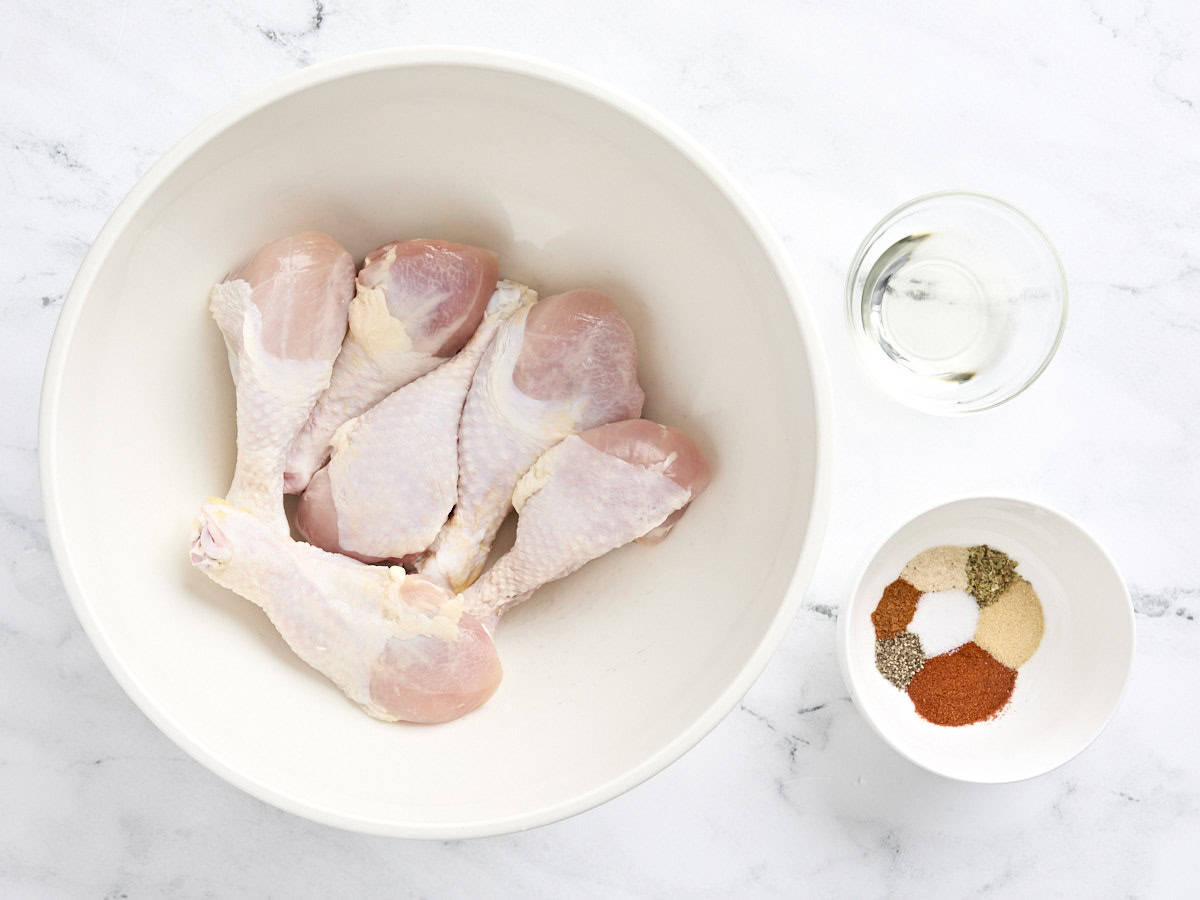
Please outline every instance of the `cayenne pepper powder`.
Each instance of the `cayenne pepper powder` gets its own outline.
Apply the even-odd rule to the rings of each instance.
[[[870,616],[875,628],[876,639],[882,641],[903,633],[913,618],[921,593],[918,589],[900,577],[886,587],[878,604]]]
[[[1003,665],[974,642],[970,642],[951,652],[928,659],[909,684],[908,693],[918,713],[933,724],[948,726],[961,726],[983,721],[993,717],[1010,701],[1018,672]]]

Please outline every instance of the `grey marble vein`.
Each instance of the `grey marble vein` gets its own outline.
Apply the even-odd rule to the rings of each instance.
[[[1200,588],[1170,588],[1158,591],[1146,591],[1136,587],[1131,587],[1131,597],[1136,615],[1157,618],[1171,615],[1190,622],[1195,620],[1195,612],[1200,609]]]

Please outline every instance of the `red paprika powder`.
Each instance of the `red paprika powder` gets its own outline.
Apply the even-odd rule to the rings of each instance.
[[[919,715],[934,724],[946,726],[962,726],[993,718],[1011,699],[1018,672],[1003,665],[974,642],[969,642],[953,651],[928,659],[909,685],[908,692]]]

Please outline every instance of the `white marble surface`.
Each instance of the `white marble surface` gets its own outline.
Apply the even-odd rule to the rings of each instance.
[[[1195,746],[1200,727],[1200,464],[1200,11],[1191,0],[1008,2],[989,4],[865,2],[718,4],[332,1],[53,3],[0,0],[0,495],[0,895],[17,896],[369,895],[782,895],[800,890],[849,895],[1073,894],[1175,896],[1193,893],[1200,874],[1200,783]],[[527,51],[598,77],[658,108],[709,147],[757,202],[786,241],[818,317],[835,379],[837,462],[831,523],[816,578],[785,643],[742,705],[690,754],[647,784],[593,812],[521,835],[442,845],[363,837],[300,820],[240,793],[177,750],[124,696],[89,645],[63,593],[47,546],[36,477],[36,413],[43,360],[71,277],[104,219],[152,161],[209,113],[276,74],[359,49],[413,43],[467,43]],[[833,616],[864,551],[912,512],[953,495],[986,491],[1026,494],[1076,515],[1113,554],[1135,595],[1139,646],[1128,695],[1106,734],[1071,764],[1029,783],[987,788],[943,781],[904,762],[878,740],[850,704],[835,665]],[[1054,237],[1070,276],[1073,315],[1059,357],[1032,391],[1000,410],[955,422],[917,416],[882,399],[854,367],[840,316],[841,277],[860,237],[885,210],[915,194],[952,185],[993,192],[1027,210]]]

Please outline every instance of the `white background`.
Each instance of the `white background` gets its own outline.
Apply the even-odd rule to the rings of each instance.
[[[821,894],[1179,895],[1194,892],[1200,873],[1200,675],[1200,463],[1200,9],[1190,0],[1064,0],[968,4],[945,2],[703,3],[329,2],[50,3],[0,0],[0,806],[0,894],[138,896],[365,894],[483,896],[517,893],[567,896]],[[522,51],[582,70],[652,105],[695,136],[723,162],[786,241],[830,355],[837,421],[832,519],[816,577],[784,645],[740,707],[692,752],[657,778],[597,810],[526,834],[444,845],[364,837],[299,820],[240,793],[178,751],[123,695],[87,642],[63,592],[47,545],[36,476],[36,400],[45,354],[72,275],[105,218],[151,162],[211,112],[275,75],[364,48],[454,42]],[[1109,729],[1077,760],[1033,782],[987,788],[944,781],[907,764],[878,740],[850,704],[835,665],[834,615],[868,548],[917,511],[953,496],[987,492],[1022,494],[1073,514],[1112,552],[1134,595],[1139,641],[1129,692]],[[1072,311],[1064,343],[1053,365],[1029,392],[1001,409],[959,421],[927,418],[886,401],[856,368],[841,316],[841,280],[859,239],[889,208],[919,193],[953,186],[995,193],[1025,210],[1052,235],[1069,275]]]

